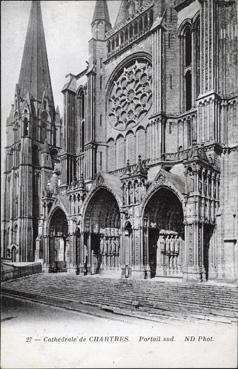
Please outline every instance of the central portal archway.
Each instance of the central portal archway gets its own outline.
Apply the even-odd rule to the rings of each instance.
[[[179,199],[171,190],[164,188],[160,188],[150,199],[145,207],[144,220],[147,247],[148,263],[150,267],[151,277],[160,276],[181,276],[181,267],[182,255],[184,247],[184,236],[183,213],[182,205]]]
[[[100,188],[93,196],[90,200],[85,213],[84,222],[84,274],[90,273],[93,274],[105,272],[112,272],[119,271],[120,267],[119,255],[120,253],[120,214],[117,202],[113,194],[108,190],[104,188]]]
[[[60,272],[67,271],[67,246],[68,228],[68,224],[65,213],[61,209],[57,209],[54,213],[51,219],[49,231],[50,231],[49,238],[49,272]]]

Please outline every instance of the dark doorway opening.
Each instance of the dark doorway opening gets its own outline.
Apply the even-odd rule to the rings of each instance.
[[[203,261],[205,272],[205,277],[207,281],[209,278],[209,254],[210,242],[213,231],[213,226],[205,224],[204,227],[204,241],[203,258],[204,259]]]
[[[146,206],[144,217],[144,222],[146,219],[146,235],[148,235],[148,252],[150,272],[151,278],[158,276],[175,276],[180,277],[181,275],[182,250],[184,242],[184,234],[183,213],[182,204],[176,195],[171,191],[166,188],[161,188],[153,195]]]
[[[97,273],[98,275],[100,268],[101,263],[100,246],[100,234],[91,233],[91,241],[92,255],[92,259],[93,269],[96,275]]]
[[[114,270],[116,272],[119,267],[120,237],[119,233],[120,227],[120,214],[117,202],[113,194],[106,189],[102,188],[97,191],[91,199],[86,210],[84,221],[84,230],[86,236],[85,241],[85,253],[88,253],[88,264],[87,273],[94,274],[98,274]]]
[[[155,277],[156,273],[157,259],[157,244],[159,236],[159,229],[155,228],[149,228],[149,262],[151,273],[151,278]]]
[[[54,214],[51,220],[50,225],[49,251],[49,272],[53,273],[62,272],[67,272],[66,252],[68,231],[68,225],[66,217],[62,210],[57,209]]]

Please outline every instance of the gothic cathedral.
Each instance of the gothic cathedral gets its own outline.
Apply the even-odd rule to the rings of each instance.
[[[237,1],[230,0],[122,0],[114,27],[111,24],[106,0],[96,0],[91,26],[92,36],[89,42],[89,56],[86,68],[75,75],[70,73],[62,90],[64,98],[64,113],[62,118],[54,103],[49,70],[40,1],[32,1],[31,11],[20,72],[11,111],[6,123],[7,135],[2,226],[2,257],[18,262],[41,261],[45,272],[71,272],[84,275],[93,274],[113,276],[120,278],[159,278],[204,281],[210,280],[235,281],[238,277],[238,49]]]

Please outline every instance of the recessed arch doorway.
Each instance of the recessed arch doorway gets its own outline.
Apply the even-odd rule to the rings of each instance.
[[[114,273],[120,269],[120,262],[119,258],[120,254],[120,213],[117,201],[114,195],[107,188],[99,188],[94,194],[89,201],[85,212],[84,221],[84,239],[83,255],[82,257],[84,265],[84,274],[96,274],[104,272],[110,272]]]
[[[147,262],[152,278],[156,276],[182,276],[181,269],[182,257],[184,246],[184,235],[183,212],[182,203],[174,192],[168,188],[162,187],[152,195],[145,206],[144,217],[145,246],[147,257]]]
[[[68,227],[68,222],[65,214],[60,208],[56,209],[51,218],[49,228],[49,272],[62,272],[67,271],[67,249]]]

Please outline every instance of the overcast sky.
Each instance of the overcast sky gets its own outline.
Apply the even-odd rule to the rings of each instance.
[[[95,5],[95,1],[41,1],[42,12],[46,41],[51,79],[54,94],[55,106],[59,105],[61,114],[63,116],[63,98],[61,90],[65,82],[65,75],[71,72],[76,74],[85,68],[88,57],[88,42],[91,37],[91,23]],[[11,105],[14,99],[15,86],[18,80],[30,11],[31,1],[1,1],[1,40],[2,62],[1,72],[2,104],[2,134],[5,124],[6,118],[9,114]],[[109,13],[113,25],[120,5],[120,0],[108,1]]]

